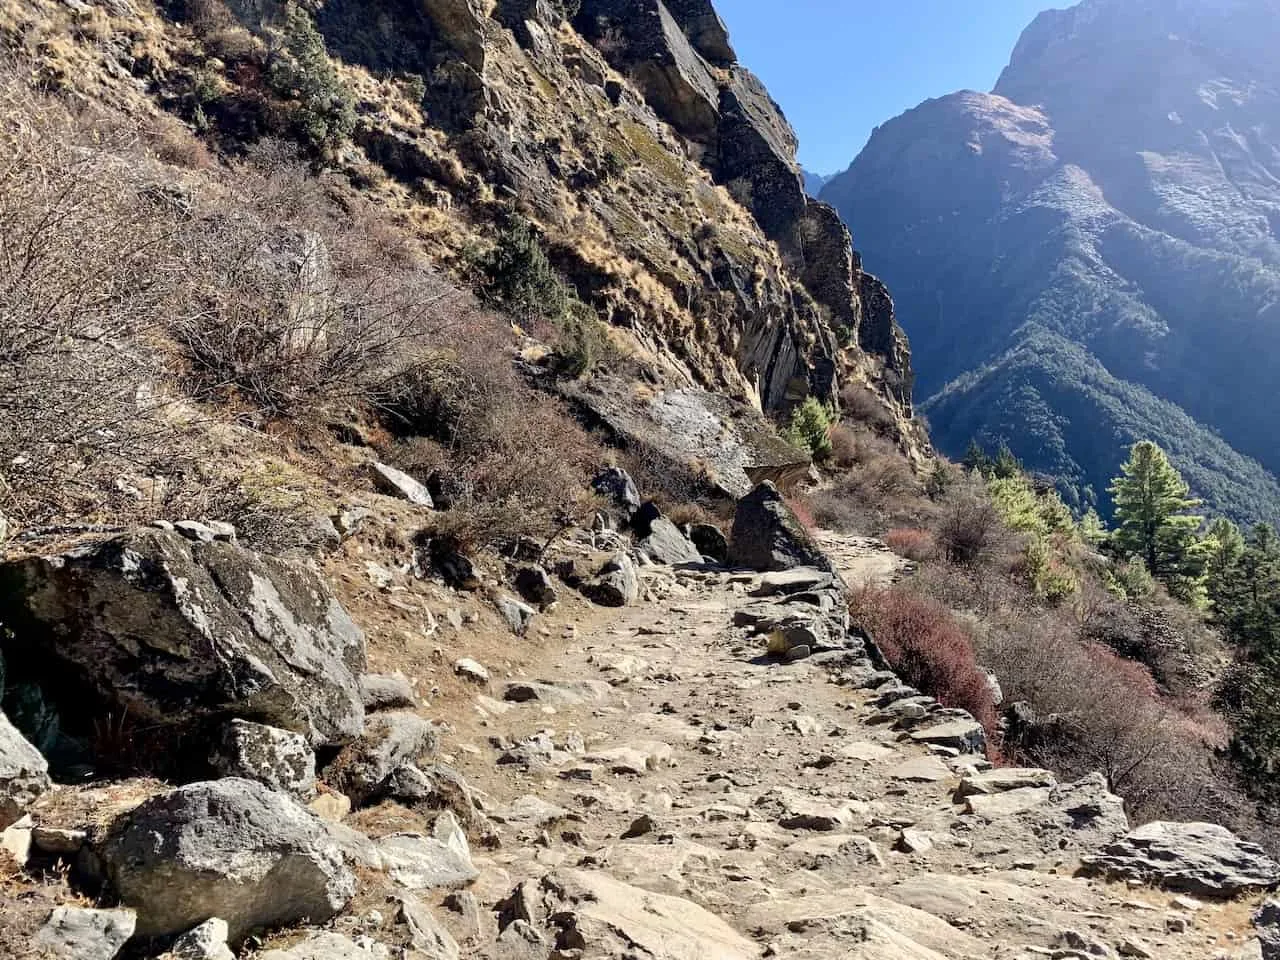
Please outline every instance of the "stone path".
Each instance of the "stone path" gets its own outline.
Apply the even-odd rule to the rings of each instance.
[[[496,685],[445,743],[447,758],[478,788],[501,845],[476,855],[475,909],[459,933],[464,956],[507,958],[551,956],[731,960],[741,957],[842,958],[1230,957],[1258,957],[1248,921],[1254,902],[1208,903],[1138,885],[1077,878],[1080,859],[1125,830],[1124,813],[1099,778],[1060,786],[1044,770],[983,773],[988,763],[966,749],[971,725],[877,672],[857,648],[789,662],[764,657],[765,643],[740,616],[761,603],[761,576],[650,567],[641,573],[651,601],[626,611],[603,632],[581,636],[523,681]],[[900,576],[902,563],[872,540],[826,541],[851,586]]]

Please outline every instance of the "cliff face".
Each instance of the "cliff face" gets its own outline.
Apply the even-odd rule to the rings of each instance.
[[[1083,504],[1093,494],[1101,498],[1130,441],[1148,436],[1170,449],[1197,489],[1214,507],[1247,520],[1280,516],[1276,428],[1269,394],[1280,364],[1280,73],[1271,53],[1280,37],[1273,4],[1258,2],[1093,0],[1043,14],[1026,30],[993,94],[964,92],[924,104],[880,128],[851,167],[821,194],[840,210],[870,264],[893,288],[916,345],[922,399],[941,447],[956,455],[975,437],[992,445],[1005,439],[1032,468],[1056,475],[1068,496]]]

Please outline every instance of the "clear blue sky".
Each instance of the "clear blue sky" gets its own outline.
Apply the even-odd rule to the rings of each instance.
[[[1070,6],[1075,0],[768,0],[717,0],[716,6],[729,27],[732,41],[741,62],[762,78],[800,136],[800,162],[813,172],[828,174],[844,170],[864,145],[874,127],[927,99],[963,89],[990,90],[1005,65],[1022,30],[1043,9]]]

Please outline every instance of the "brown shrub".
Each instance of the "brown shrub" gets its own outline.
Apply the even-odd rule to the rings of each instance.
[[[828,434],[831,447],[830,463],[834,466],[841,469],[850,469],[862,460],[863,453],[858,432],[843,424],[836,424],[831,427]]]
[[[937,558],[937,545],[931,533],[924,530],[904,528],[896,528],[887,532],[884,537],[885,543],[896,553],[904,558],[918,562],[924,562]]]
[[[946,559],[952,563],[967,566],[975,566],[993,559],[1008,540],[1008,532],[998,510],[984,490],[977,484],[970,483],[959,488],[949,496],[937,524],[936,540]]]
[[[684,503],[671,506],[663,510],[666,518],[678,526],[695,525],[712,522],[711,515],[704,506],[696,503]]]
[[[157,157],[166,163],[192,170],[206,170],[214,165],[213,155],[202,141],[184,125],[174,118],[163,116],[154,121],[147,133],[147,137]]]
[[[441,352],[405,371],[389,384],[382,406],[385,423],[399,438],[384,452],[390,461],[434,486],[442,483],[455,501],[450,504],[452,535],[468,545],[482,545],[501,535],[546,536],[565,519],[591,509],[586,485],[601,456],[597,447],[558,400],[525,384],[514,370],[511,349],[504,338],[507,325],[491,315],[480,315],[464,327],[454,330],[437,345]]]
[[[16,68],[0,68],[0,226],[0,509],[32,518],[79,510],[106,487],[125,464],[151,470],[157,462],[178,458],[178,452],[165,447],[171,431],[153,415],[159,404],[154,390],[144,388],[159,372],[139,345],[174,294],[177,272],[174,240],[180,217],[147,182],[145,160],[126,134],[71,112],[58,101],[32,92]]]
[[[851,612],[856,622],[866,630],[903,681],[933,696],[946,706],[968,710],[993,737],[997,729],[997,718],[993,694],[987,676],[977,665],[972,638],[948,609],[939,603],[917,595],[904,586],[888,589],[866,588],[856,595],[851,605]]]
[[[849,383],[842,389],[840,397],[842,419],[864,425],[879,435],[886,436],[894,432],[895,424],[893,416],[885,401],[869,387],[858,383]]]
[[[1019,731],[1005,741],[1005,752],[1012,761],[1047,766],[1068,779],[1101,770],[1114,791],[1125,797],[1133,813],[1141,817],[1199,818],[1211,814],[1210,792],[1212,751],[1201,741],[1197,726],[1160,699],[1153,676],[1142,665],[1122,658],[1104,646],[1077,641],[1072,624],[1053,614],[1015,620],[994,629],[981,651],[984,661],[999,677],[1007,702],[1026,701],[1040,720],[1032,731]]]

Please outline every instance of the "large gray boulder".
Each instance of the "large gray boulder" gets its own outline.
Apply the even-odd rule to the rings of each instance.
[[[51,788],[47,763],[44,758],[21,734],[0,711],[0,830],[7,828],[20,818],[22,810]]]
[[[1275,889],[1280,883],[1280,864],[1270,858],[1261,847],[1242,840],[1226,828],[1214,824],[1153,822],[1104,847],[1098,854],[1082,858],[1086,870],[1094,874],[1123,879],[1132,879],[1199,896],[1228,899],[1244,893]]]
[[[355,893],[355,879],[322,821],[296,802],[257,783],[239,778],[187,785],[148,800],[117,822],[96,851],[108,880],[123,904],[137,910],[137,933],[142,936],[159,936],[184,932],[214,917],[227,921],[231,943],[240,942],[251,930],[306,920],[321,924],[339,912]]]
[[[834,574],[832,562],[814,541],[773,483],[766,481],[737,503],[729,550],[729,564],[761,571],[780,571],[809,566]]]
[[[147,530],[86,544],[59,555],[18,559],[0,565],[0,618],[14,634],[0,641],[13,671],[32,677],[68,718],[125,713],[135,724],[163,728],[238,717],[305,734],[312,745],[339,745],[358,736],[364,725],[358,678],[365,668],[365,638],[313,568],[302,564],[259,555],[229,543],[190,542],[173,532]]]
[[[646,557],[654,563],[674,566],[681,564],[697,564],[702,562],[702,553],[680,530],[675,524],[665,518],[659,517],[651,522],[649,532],[636,546],[637,552]]]
[[[638,572],[634,562],[625,553],[619,553],[609,560],[602,568],[597,577],[583,586],[583,593],[595,603],[608,607],[625,607],[638,600],[640,587]]]

